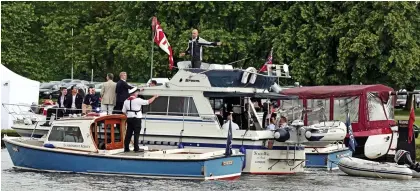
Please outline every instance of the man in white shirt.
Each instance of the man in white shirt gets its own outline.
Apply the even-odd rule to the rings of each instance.
[[[232,112],[230,112],[230,113],[227,117],[227,121],[224,125],[223,123],[222,130],[228,131],[229,129],[230,122],[232,125],[232,130],[239,130],[239,126],[235,123],[232,120]]]
[[[134,132],[134,150],[135,152],[139,152],[139,137],[141,129],[141,125],[142,111],[141,112],[142,105],[148,105],[152,103],[158,96],[156,95],[151,98],[148,100],[144,100],[140,98],[138,98],[138,95],[141,90],[136,87],[133,88],[129,90],[130,97],[124,101],[122,112],[127,115],[127,125],[125,138],[124,143],[124,152],[130,152],[129,148],[129,144],[131,140],[131,138]]]

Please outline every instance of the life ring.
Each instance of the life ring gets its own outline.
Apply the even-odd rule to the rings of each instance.
[[[248,67],[245,71],[242,77],[241,82],[241,83],[245,84],[249,82],[249,83],[254,84],[256,80],[257,76],[257,72],[259,72],[253,67]],[[251,73],[252,73],[250,80],[248,82],[248,78]]]

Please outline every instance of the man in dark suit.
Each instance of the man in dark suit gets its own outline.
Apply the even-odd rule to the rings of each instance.
[[[121,111],[123,107],[124,102],[129,96],[129,90],[133,88],[132,86],[128,85],[126,81],[127,77],[127,76],[126,72],[121,72],[119,76],[120,76],[120,80],[117,82],[116,87],[116,104],[114,108],[114,112],[112,113],[119,114],[123,113]]]
[[[67,102],[66,108],[69,109],[69,114],[78,114],[82,112],[81,109],[82,109],[83,97],[78,93],[78,89],[76,86],[72,86],[71,89],[71,94],[68,95],[67,98],[68,101]]]
[[[57,100],[56,106],[53,107],[48,109],[47,112],[46,122],[40,126],[50,126],[49,121],[53,113],[54,114],[55,114],[57,119],[63,117],[66,112],[66,110],[65,109],[68,101],[67,96],[67,90],[65,87],[61,87],[59,96]]]

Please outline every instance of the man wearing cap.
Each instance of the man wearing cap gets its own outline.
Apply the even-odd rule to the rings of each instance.
[[[141,112],[142,105],[148,105],[152,103],[158,96],[156,95],[149,99],[150,100],[146,100],[139,98],[138,99],[138,95],[141,90],[136,87],[133,88],[129,90],[130,97],[124,101],[122,112],[127,115],[127,125],[125,138],[124,143],[124,152],[129,152],[129,144],[131,140],[132,135],[134,132],[134,150],[135,152],[139,152],[139,137],[141,129],[141,125],[142,111]]]

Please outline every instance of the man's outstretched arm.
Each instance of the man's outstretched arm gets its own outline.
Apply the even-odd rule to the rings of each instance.
[[[199,41],[198,42],[200,45],[205,46],[220,46],[221,44],[221,42],[210,42],[200,37]]]

